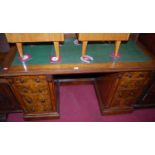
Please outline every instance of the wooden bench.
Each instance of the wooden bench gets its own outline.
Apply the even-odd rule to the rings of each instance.
[[[88,41],[115,41],[115,47],[113,56],[117,58],[118,57],[120,56],[118,54],[121,43],[121,41],[127,41],[129,39],[129,35],[131,34],[127,33],[79,33],[78,38],[79,41],[82,41],[82,57],[86,57],[86,50]]]
[[[22,43],[29,42],[54,42],[54,46],[56,55],[55,60],[58,61],[60,57],[59,42],[64,41],[64,34],[62,33],[6,33],[6,37],[9,43],[16,43],[17,48],[19,53],[20,59],[22,61],[26,61],[30,58],[24,58],[23,50],[22,45]]]

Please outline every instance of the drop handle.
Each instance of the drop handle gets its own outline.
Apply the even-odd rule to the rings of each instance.
[[[38,83],[41,81],[39,80],[41,79],[37,78],[34,80]]]
[[[42,98],[41,103],[45,103],[45,99],[43,99]]]
[[[24,93],[28,93],[28,91],[25,87],[23,90]]]
[[[129,72],[128,77],[131,78],[132,76],[131,72],[130,74]]]
[[[21,82],[19,83],[24,83],[24,80],[22,79],[18,80]]]

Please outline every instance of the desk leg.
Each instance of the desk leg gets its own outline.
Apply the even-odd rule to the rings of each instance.
[[[16,43],[17,49],[20,57],[23,58],[23,52],[22,43]]]
[[[60,55],[59,42],[54,42],[54,45],[56,56],[58,59]]]
[[[118,54],[121,43],[121,41],[116,41],[115,44],[114,56],[117,57],[118,57]]]
[[[83,41],[82,44],[82,57],[86,55],[86,50],[88,41],[87,43],[87,41]]]

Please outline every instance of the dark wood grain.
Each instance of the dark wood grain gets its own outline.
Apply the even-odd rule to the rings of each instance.
[[[100,105],[100,107],[102,114],[114,114],[121,113],[129,111],[129,112],[133,111],[134,107],[134,105],[137,101],[139,97],[142,93],[143,89],[147,86],[151,76],[152,75],[148,72],[125,72],[123,73],[112,73],[105,75],[102,77],[97,78],[95,82],[95,86]]]
[[[47,81],[47,77],[43,75],[37,76],[32,76],[28,75],[30,76],[19,76],[11,77],[13,78],[7,77],[9,78],[11,82],[10,84],[13,91],[21,106],[24,111],[24,117],[28,118],[29,117],[38,117],[55,116],[55,115],[57,112],[55,84],[52,77],[50,81]]]

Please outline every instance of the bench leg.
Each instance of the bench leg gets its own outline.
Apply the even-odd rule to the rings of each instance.
[[[87,43],[87,41],[83,41],[82,44],[82,57],[86,55],[86,50],[88,41]]]
[[[21,62],[25,62],[31,59],[32,58],[30,54],[23,54],[23,50],[22,43],[16,43],[17,48],[19,55],[19,59]]]
[[[57,59],[58,57],[59,59],[60,53],[59,42],[54,42],[54,46]]]
[[[23,58],[23,52],[22,43],[16,43],[17,49],[20,57]]]
[[[119,50],[121,43],[121,41],[116,41],[115,44],[114,56],[117,57],[118,55]]]

